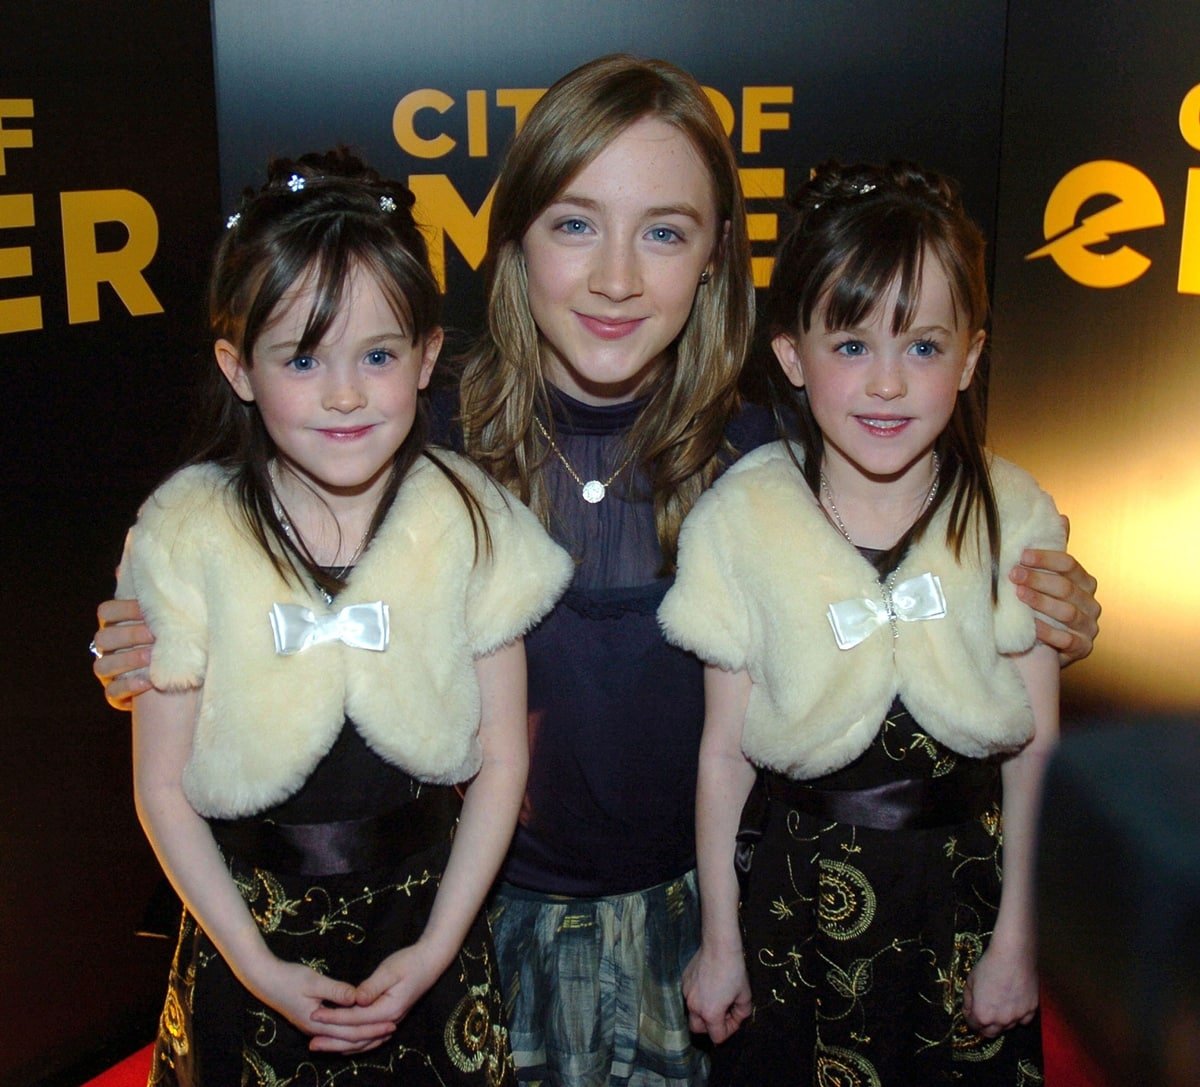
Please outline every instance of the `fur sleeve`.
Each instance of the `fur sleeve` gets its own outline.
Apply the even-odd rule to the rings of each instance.
[[[1016,596],[1016,588],[1008,577],[1009,571],[1018,564],[1023,550],[1030,547],[1060,550],[1065,544],[1065,533],[1060,516],[1050,495],[1043,491],[1029,474],[1012,464],[997,457],[992,460],[991,473],[1001,520],[1001,543],[998,576],[998,602],[995,611],[996,646],[1000,653],[1019,653],[1029,649],[1035,642],[1034,612]]]
[[[202,548],[211,524],[206,525],[200,510],[219,502],[216,472],[203,466],[178,473],[148,498],[127,538],[125,551],[118,573],[118,597],[135,597],[155,638],[149,673],[153,685],[160,690],[181,690],[202,686],[207,664],[207,621]]]
[[[724,502],[726,486],[723,481],[699,500],[680,529],[677,578],[659,608],[658,618],[667,640],[698,655],[704,661],[730,671],[745,669],[750,646],[750,619],[747,604],[737,584],[736,571],[737,548],[734,544],[730,513]]]
[[[550,611],[570,582],[574,569],[570,556],[550,538],[536,517],[520,502],[474,469],[467,477],[485,512],[490,543],[482,529],[479,534],[478,555],[468,580],[465,616],[468,642],[475,657],[485,655],[526,632]]]

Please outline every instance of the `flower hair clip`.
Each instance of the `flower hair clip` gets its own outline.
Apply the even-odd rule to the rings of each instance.
[[[239,211],[229,216],[226,221],[226,229],[230,230],[237,226],[241,218],[241,212]]]
[[[379,198],[379,206],[381,211],[387,213],[391,213],[395,211],[397,206],[395,200],[389,195],[384,195]]]
[[[303,190],[306,185],[306,180],[303,176],[294,173],[289,178],[286,184],[291,192],[297,193]]]

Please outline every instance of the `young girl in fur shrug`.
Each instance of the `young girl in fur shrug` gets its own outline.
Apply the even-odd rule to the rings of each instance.
[[[135,793],[145,831],[186,908],[152,1069],[153,1083],[500,1084],[513,1076],[491,946],[480,908],[513,832],[526,775],[524,631],[549,609],[570,576],[570,562],[529,513],[460,456],[426,448],[422,398],[442,341],[436,287],[406,187],[383,179],[343,152],[273,164],[268,185],[243,201],[218,250],[209,293],[216,362],[215,424],[201,456],[162,485],[140,511],[120,573],[121,594],[136,597],[156,638],[148,692],[134,704]],[[364,1012],[353,1026],[321,1018],[352,1004]]]
[[[797,443],[766,446],[740,461],[700,500],[681,532],[678,579],[659,612],[669,638],[708,661],[697,822],[703,945],[684,978],[692,1024],[719,1041],[711,1082],[748,1084],[961,1082],[1016,1085],[1041,1083],[1031,879],[1035,806],[1042,766],[1057,733],[1058,662],[1052,649],[1035,641],[1035,618],[1002,576],[1025,547],[1061,547],[1064,529],[1050,498],[1020,469],[984,451],[976,368],[986,341],[983,240],[948,181],[910,167],[821,167],[796,198],[797,215],[777,259],[768,306],[771,340],[799,426]],[[737,873],[754,841],[739,921]]]

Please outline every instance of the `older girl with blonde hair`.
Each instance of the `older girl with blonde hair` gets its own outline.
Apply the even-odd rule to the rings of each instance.
[[[729,431],[737,405],[736,383],[753,327],[753,295],[743,201],[731,148],[710,103],[694,79],[667,63],[614,56],[583,66],[550,89],[513,143],[495,194],[489,236],[488,333],[468,362],[460,385],[465,448],[475,461],[530,504],[577,559],[576,577],[563,603],[533,635],[529,657],[530,733],[536,756],[518,832],[493,899],[492,919],[510,1006],[513,1045],[523,1076],[565,1084],[697,1082],[705,1067],[691,1041],[680,993],[680,973],[695,950],[697,911],[692,828],[697,750],[703,703],[699,662],[663,643],[654,614],[670,582],[680,521],[734,453],[770,436],[762,416],[758,434]]]

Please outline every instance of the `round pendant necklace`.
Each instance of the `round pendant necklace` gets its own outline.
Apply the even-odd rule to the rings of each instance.
[[[822,468],[819,474],[820,486],[834,523],[846,540],[852,544],[854,542],[836,506],[830,484]],[[933,500],[937,493],[939,484],[940,460],[935,451],[933,455],[933,479],[929,490],[921,506],[921,513],[925,510]]]
[[[597,504],[606,497],[607,489],[632,460],[632,453],[627,457],[606,480],[592,479],[585,482],[579,475],[545,428],[540,420],[535,417],[535,422],[539,430],[572,479],[580,488],[580,493],[584,500],[590,504]]]

